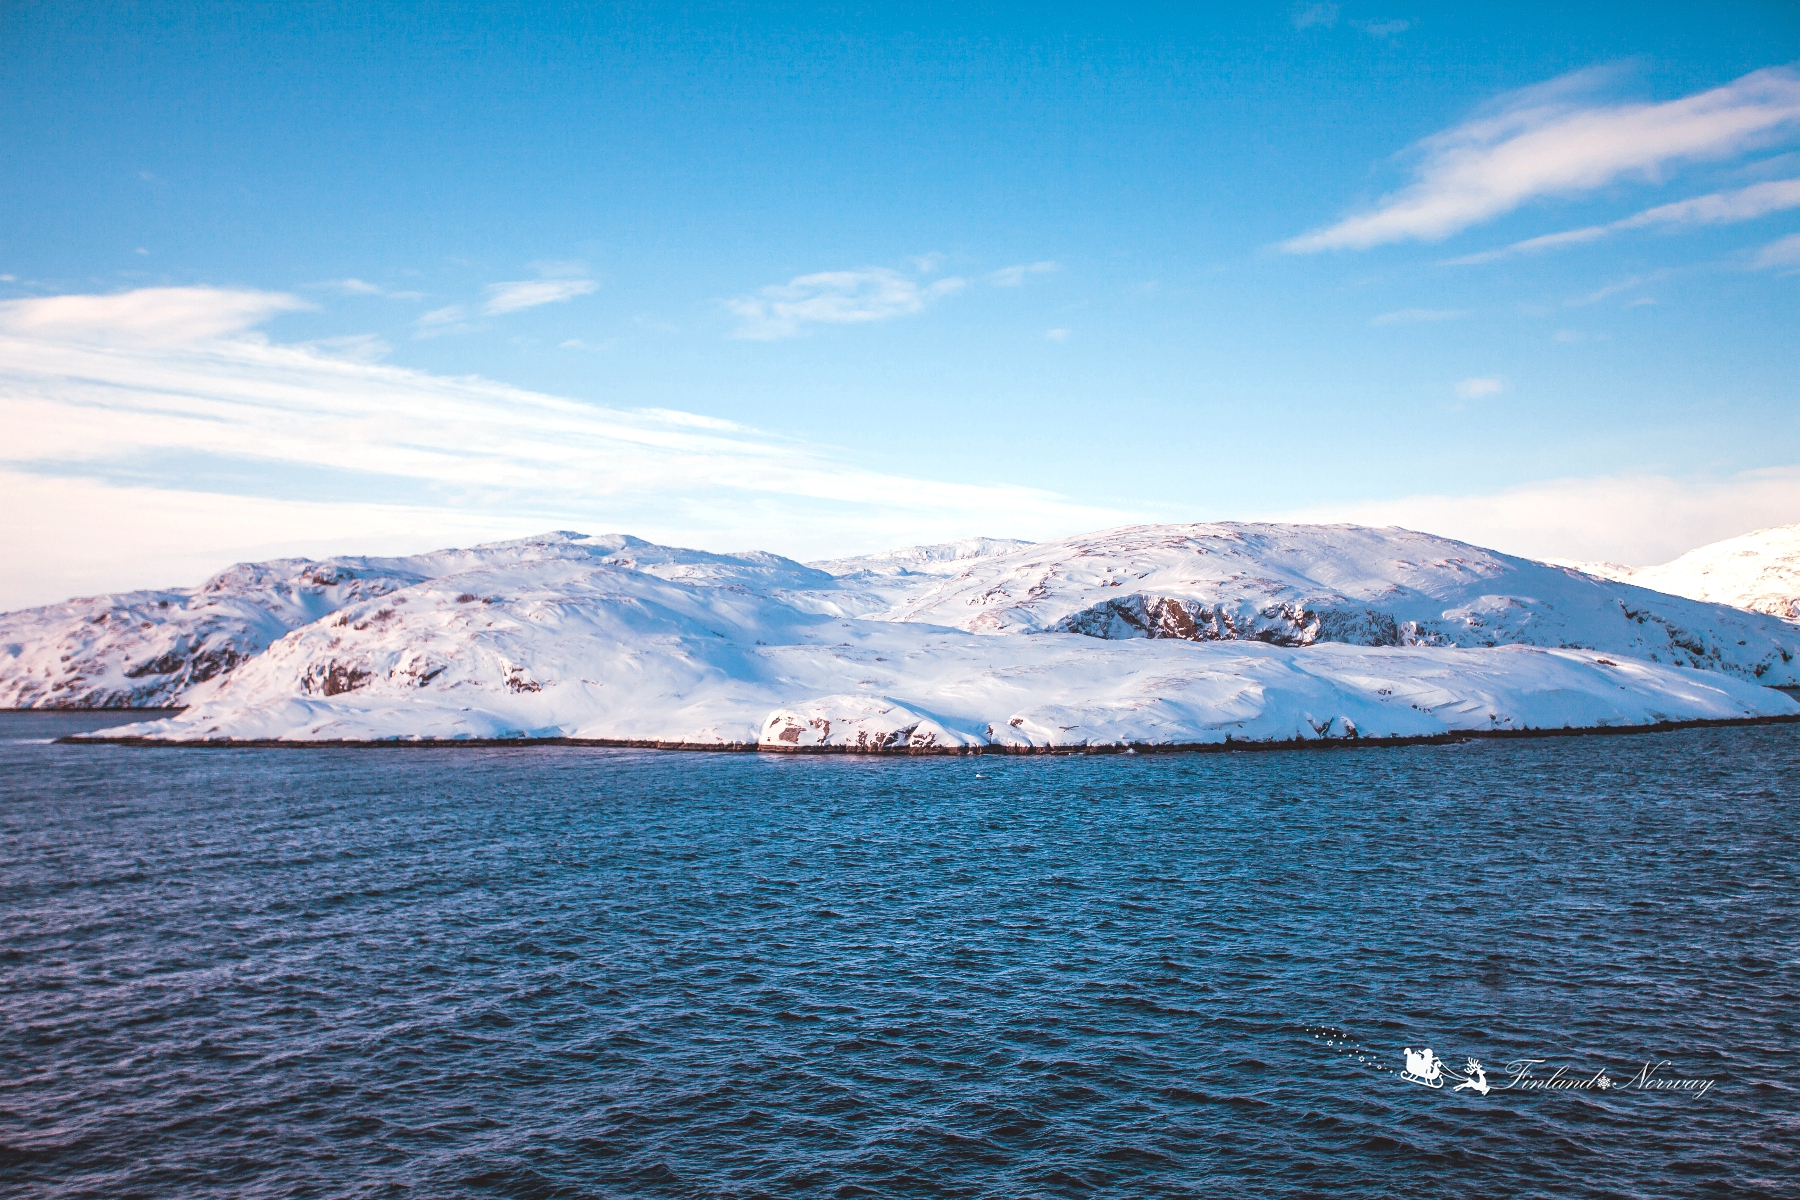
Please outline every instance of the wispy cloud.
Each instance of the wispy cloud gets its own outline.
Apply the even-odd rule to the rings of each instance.
[[[1400,19],[1379,22],[1373,21],[1356,21],[1350,22],[1354,27],[1374,37],[1385,38],[1405,31],[1411,27],[1411,21]]]
[[[1791,267],[1800,267],[1800,232],[1777,240],[1761,248],[1752,263],[1753,267],[1760,269]]]
[[[468,311],[463,305],[449,305],[423,313],[414,323],[416,338],[427,338],[449,333],[466,331],[472,327],[467,323]]]
[[[924,283],[887,268],[872,267],[855,270],[821,272],[799,276],[784,284],[765,287],[756,294],[727,301],[727,307],[741,319],[734,337],[756,340],[773,340],[801,335],[811,326],[871,323],[922,312],[934,302],[963,289],[968,281],[954,276]]]
[[[335,289],[348,295],[367,296],[378,296],[390,299],[409,301],[423,299],[423,293],[412,290],[390,290],[357,278],[352,277],[336,280],[330,280],[306,286]]]
[[[1644,284],[1664,276],[1666,272],[1656,272],[1649,275],[1634,275],[1607,284],[1593,291],[1569,298],[1563,303],[1570,307],[1580,307],[1594,304],[1611,297],[1634,289]]]
[[[1416,145],[1415,181],[1370,210],[1285,242],[1282,248],[1298,253],[1337,249],[1359,249],[1404,240],[1438,240],[1542,197],[1577,195],[1629,176],[1655,180],[1668,166],[1684,161],[1728,158],[1800,123],[1800,74],[1786,67],[1757,71],[1722,87],[1664,103],[1604,104],[1578,98],[1603,76],[1586,71],[1502,98],[1491,110]]]
[[[252,535],[263,546],[396,529],[423,546],[553,528],[620,530],[725,549],[757,546],[797,555],[826,555],[986,531],[1001,536],[1044,536],[1142,519],[1143,513],[1079,505],[1042,490],[998,484],[946,484],[860,468],[845,453],[686,412],[614,409],[468,377],[450,378],[361,360],[356,347],[280,344],[255,331],[257,322],[303,305],[291,295],[199,289],[158,289],[112,296],[67,296],[0,303],[0,502],[32,519],[0,523],[0,554],[35,563],[31,576],[0,579],[0,606],[53,599],[82,587],[175,583],[162,552],[223,555]],[[106,578],[91,576],[96,558],[108,560]]]
[[[1058,327],[1047,330],[1044,335],[1046,339],[1056,342],[1061,342],[1066,341],[1073,331],[1071,329]]]
[[[310,303],[290,295],[257,291],[190,287],[144,289],[106,295],[68,295],[0,302],[0,332],[77,344],[149,344],[192,343],[253,327],[279,313],[312,308]]]
[[[1728,224],[1752,220],[1776,212],[1800,206],[1800,178],[1760,183],[1732,191],[1718,192],[1655,207],[1613,222],[1526,239],[1496,250],[1445,260],[1443,265],[1472,265],[1494,261],[1511,255],[1536,253],[1599,240],[1615,232],[1643,228]]]
[[[1315,3],[1296,10],[1292,17],[1293,27],[1302,30],[1316,26],[1328,28],[1335,26],[1340,10],[1339,5],[1334,3]]]
[[[1059,264],[1053,261],[1041,261],[1032,263],[1009,266],[991,272],[986,278],[987,282],[1000,287],[1016,287],[1022,285],[1029,276],[1056,272],[1059,268]]]
[[[812,273],[727,301],[726,308],[740,319],[732,337],[753,340],[775,340],[804,335],[812,326],[872,323],[917,314],[943,298],[965,290],[973,282],[1004,288],[1019,287],[1032,277],[1060,271],[1059,263],[1046,260],[1002,267],[972,280],[955,276],[926,281],[885,267]],[[945,258],[934,252],[911,260],[920,276],[931,275]]]
[[[1472,310],[1443,310],[1420,308],[1408,308],[1384,313],[1374,317],[1368,322],[1372,326],[1383,326],[1399,324],[1426,323],[1460,319],[1472,315]]]
[[[1491,377],[1473,377],[1462,380],[1455,385],[1456,394],[1463,399],[1472,399],[1500,394],[1504,389],[1504,384],[1500,379]]]
[[[564,301],[595,292],[598,286],[593,280],[582,278],[554,278],[548,279],[494,283],[487,288],[487,298],[481,310],[485,315],[499,315]]]

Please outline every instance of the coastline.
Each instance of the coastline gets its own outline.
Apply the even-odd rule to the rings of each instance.
[[[1800,723],[1800,713],[1738,718],[1709,718],[1620,725],[1456,731],[1432,735],[1298,738],[1275,740],[1226,739],[1222,742],[1184,743],[1123,743],[1059,747],[978,746],[873,748],[852,746],[775,746],[751,742],[706,743],[594,738],[368,739],[307,740],[257,739],[168,740],[152,738],[73,735],[55,739],[56,744],[102,745],[186,749],[477,749],[561,746],[715,753],[766,753],[788,755],[856,755],[874,757],[949,757],[1241,752],[1248,751],[1372,749],[1455,744],[1476,740],[1639,734],[1701,729]]]

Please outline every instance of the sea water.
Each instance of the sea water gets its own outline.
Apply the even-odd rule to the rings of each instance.
[[[0,1193],[59,1196],[1027,1196],[1800,1194],[1800,1160],[1800,728],[1792,726],[1344,751],[1023,758],[892,759],[541,749],[157,749],[50,744],[96,718],[6,713],[0,737]]]

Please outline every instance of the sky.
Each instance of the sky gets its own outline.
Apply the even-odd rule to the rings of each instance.
[[[0,609],[118,588],[194,583],[233,561],[287,554],[394,553],[568,528],[815,559],[974,535],[1043,538],[1134,522],[1281,519],[1403,524],[1530,556],[1654,564],[1698,545],[1800,517],[1800,6],[1517,5],[1018,6],[57,3],[0,4],[0,555]]]

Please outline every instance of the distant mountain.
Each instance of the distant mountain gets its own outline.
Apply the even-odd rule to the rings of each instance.
[[[1214,523],[1136,526],[1045,542],[973,560],[957,574],[895,606],[886,619],[931,622],[989,634],[1069,632],[1110,639],[1258,640],[1291,647],[1333,642],[1357,645],[1487,647],[1517,645],[1594,649],[1783,685],[1800,684],[1800,630],[1720,604],[1698,602],[1424,533],[1343,525]]]
[[[1674,594],[1764,613],[1791,620],[1800,620],[1800,523],[1761,530],[1697,548],[1668,563],[1631,572],[1629,582]]]

